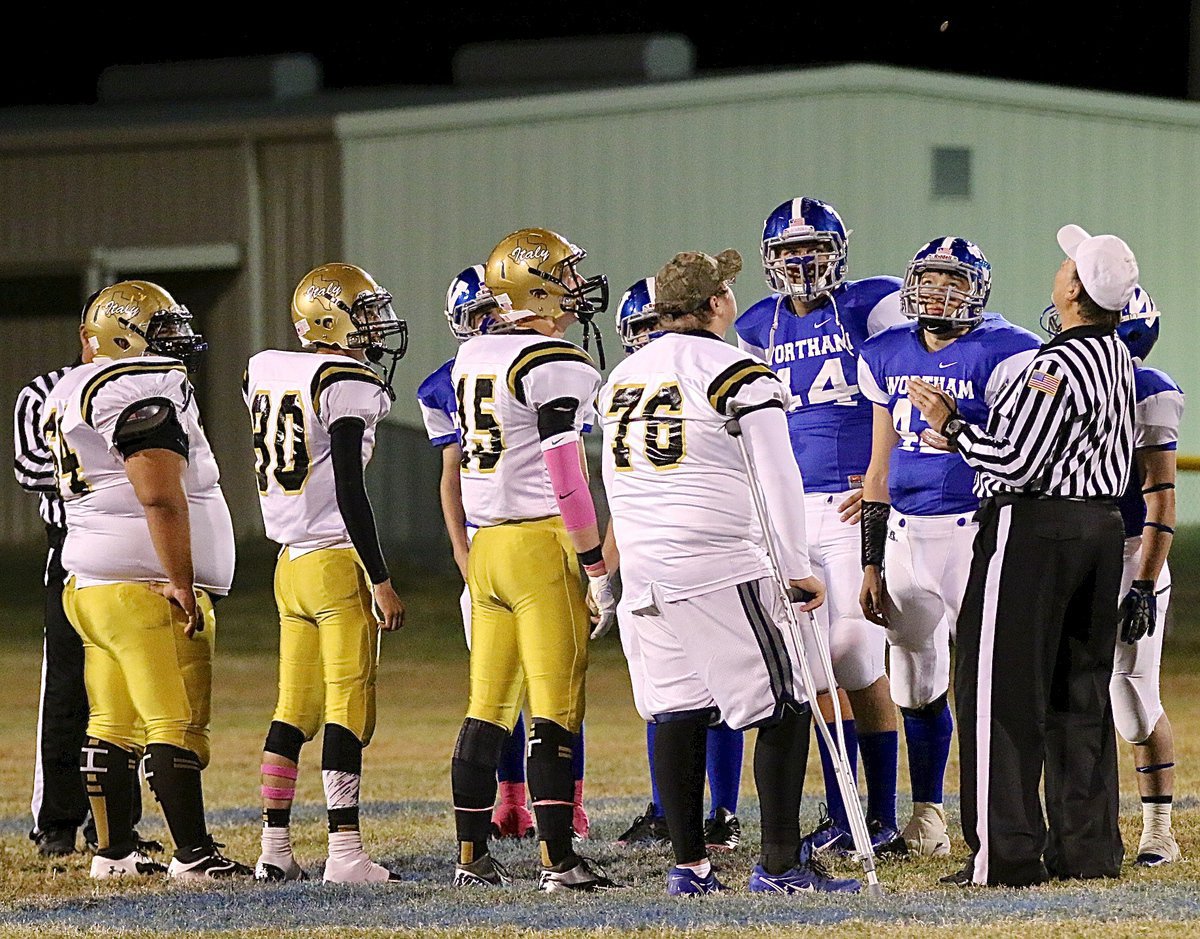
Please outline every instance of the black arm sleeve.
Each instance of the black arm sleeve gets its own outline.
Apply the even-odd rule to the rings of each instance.
[[[864,500],[862,504],[862,516],[860,524],[861,538],[861,555],[862,567],[875,566],[882,568],[888,531],[887,526],[891,508],[891,504]]]
[[[365,423],[358,417],[344,417],[334,422],[330,431],[331,446],[337,504],[351,540],[373,585],[389,580],[390,576],[380,545],[372,509],[365,486],[362,447]]]
[[[579,401],[571,397],[560,397],[547,402],[537,409],[537,421],[539,437],[543,441],[562,433],[572,430],[576,413],[579,406]]]

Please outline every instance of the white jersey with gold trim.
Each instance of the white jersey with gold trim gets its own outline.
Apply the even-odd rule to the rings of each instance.
[[[572,342],[524,332],[474,337],[460,347],[451,374],[458,406],[457,413],[463,451],[461,470],[462,498],[467,521],[479,527],[559,515],[558,503],[542,455],[537,409],[547,402],[566,397],[580,401],[573,424],[577,432],[594,422],[594,401],[601,379],[587,354]]]
[[[763,535],[752,505],[747,473],[736,441],[724,430],[727,419],[737,410],[788,404],[788,390],[769,367],[712,334],[665,333],[626,358],[614,368],[600,393],[599,408],[604,435],[603,476],[619,552],[624,604],[634,611],[652,605],[651,588],[666,601],[678,600],[768,576],[771,570],[763,545]]]
[[[171,405],[188,439],[188,463],[183,479],[188,502],[196,585],[220,596],[228,592],[232,582],[235,552],[231,518],[219,484],[219,470],[201,424],[198,406],[184,366],[178,360],[155,356],[145,356],[119,360],[101,358],[70,370],[48,395],[43,412],[43,431],[55,461],[59,491],[66,505],[68,532],[63,552],[63,566],[80,587],[113,582],[163,582],[167,579],[153,545],[143,509],[126,474],[123,458],[113,442],[122,419],[148,402]]]
[[[257,485],[267,538],[289,548],[292,559],[321,548],[353,547],[337,503],[329,431],[340,418],[358,418],[364,423],[363,446],[364,467],[372,457],[376,425],[390,410],[391,400],[380,377],[366,365],[346,355],[276,350],[263,351],[250,358],[242,391],[251,416]]]

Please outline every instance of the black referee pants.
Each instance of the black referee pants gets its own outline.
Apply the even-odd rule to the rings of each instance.
[[[1116,740],[1108,689],[1115,647],[1124,532],[1120,516],[1113,504],[1001,497],[983,504],[965,598],[957,624],[955,692],[960,742],[962,818],[965,838],[974,853],[974,883],[1022,887],[1054,877],[1117,877],[1124,852],[1119,830]],[[1039,797],[1044,766],[1047,827]]]
[[[61,600],[65,573],[60,560],[66,529],[47,525],[49,552],[47,561],[44,618],[44,657],[38,732],[38,749],[32,805],[35,833],[64,828],[77,829],[87,817],[89,806],[79,769],[80,749],[84,740],[88,718],[88,703],[84,683],[84,658],[82,642],[65,615]]]

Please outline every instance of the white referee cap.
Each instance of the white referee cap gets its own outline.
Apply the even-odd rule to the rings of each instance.
[[[1088,295],[1104,310],[1119,311],[1130,302],[1139,279],[1139,269],[1133,252],[1121,238],[1108,234],[1093,236],[1078,225],[1068,223],[1057,232],[1058,243],[1067,256],[1075,261],[1079,279]]]

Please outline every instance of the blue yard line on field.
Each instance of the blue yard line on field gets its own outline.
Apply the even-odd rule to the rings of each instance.
[[[547,896],[536,893],[531,882],[503,892],[453,891],[446,886],[446,871],[441,870],[438,885],[424,877],[391,886],[329,887],[312,883],[269,886],[245,884],[235,888],[177,888],[155,896],[93,898],[0,913],[0,924],[26,926],[45,925],[121,929],[133,922],[150,931],[160,922],[164,932],[241,928],[461,926],[479,930],[502,925],[534,929],[609,927],[628,929],[651,926],[691,930],[715,926],[790,924],[830,925],[851,920],[935,924],[993,922],[1002,918],[1045,921],[1078,920],[1081,916],[1108,921],[1185,920],[1200,918],[1200,900],[1190,884],[1143,884],[1095,885],[1055,891],[931,889],[927,892],[895,895],[878,902],[865,897],[756,897],[728,894],[719,897],[667,899],[641,890],[606,896]]]

